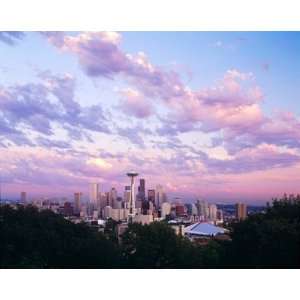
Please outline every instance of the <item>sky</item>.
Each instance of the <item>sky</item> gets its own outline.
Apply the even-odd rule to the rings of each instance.
[[[125,174],[130,170],[136,170],[146,181],[146,189],[154,188],[158,184],[163,185],[170,199],[180,197],[186,201],[200,198],[216,202],[231,202],[264,203],[285,193],[300,193],[300,58],[300,32],[0,32],[0,175],[3,198],[19,197],[20,191],[26,191],[29,198],[63,196],[72,197],[73,193],[80,191],[87,197],[89,182],[99,182],[104,192],[115,186],[121,196],[129,181]]]

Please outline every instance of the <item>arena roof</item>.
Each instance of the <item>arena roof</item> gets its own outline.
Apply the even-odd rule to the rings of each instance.
[[[214,236],[218,234],[223,234],[228,232],[228,230],[224,228],[213,225],[209,223],[204,223],[199,222],[201,223],[196,223],[184,228],[184,230],[185,234],[194,235]]]

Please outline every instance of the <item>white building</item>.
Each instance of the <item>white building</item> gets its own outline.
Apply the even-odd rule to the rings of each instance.
[[[98,201],[100,193],[100,184],[98,183],[90,183],[89,192],[89,199],[90,203],[96,206],[97,206]]]
[[[164,189],[162,185],[157,185],[156,188],[156,194],[155,198],[156,206],[157,208],[161,207],[162,203],[166,202],[167,201],[166,194],[164,191]]]
[[[111,206],[105,206],[103,210],[103,218],[105,219],[112,218],[113,212],[112,214],[112,210],[113,210]]]
[[[216,236],[216,235],[228,233],[228,230],[224,228],[213,225],[209,223],[204,223],[199,222],[191,225],[184,228],[184,234],[191,238],[194,237],[199,237],[204,236],[209,237]]]
[[[167,215],[169,215],[171,212],[171,204],[168,202],[164,202],[163,204],[162,202],[161,209],[161,218],[165,219]]]
[[[120,221],[127,220],[129,211],[130,210],[122,208],[120,209],[114,209],[110,206],[106,206],[103,210],[103,218],[106,219],[111,218],[116,221]]]
[[[131,187],[129,186],[125,186],[124,195],[124,204],[125,208],[128,208],[129,206],[130,197],[130,193]]]
[[[137,223],[141,223],[143,225],[145,224],[149,224],[153,222],[153,215],[146,215],[138,214],[133,217],[133,222]]]
[[[95,220],[98,220],[99,216],[99,214],[98,210],[94,210],[93,213],[92,217],[94,221]]]
[[[217,206],[214,204],[210,204],[209,207],[209,220],[214,222],[217,221]]]
[[[197,206],[194,204],[192,204],[191,207],[191,212],[192,216],[197,216],[198,214]]]

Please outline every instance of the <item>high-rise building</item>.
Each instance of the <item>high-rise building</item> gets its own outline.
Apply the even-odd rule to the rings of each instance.
[[[175,206],[175,212],[177,217],[182,217],[186,215],[186,207],[182,204],[181,203],[177,203]]]
[[[131,190],[130,186],[125,186],[124,195],[124,207],[127,208],[129,207],[130,195],[130,190]]]
[[[197,206],[193,203],[192,202],[191,209],[191,215],[194,216],[198,215],[198,213]]]
[[[112,207],[112,208],[116,208],[117,202],[116,204],[117,200],[117,190],[113,187],[110,192],[109,195],[109,201],[108,205]]]
[[[164,202],[163,204],[162,202],[161,209],[161,218],[165,219],[167,215],[170,215],[171,211],[171,204],[168,202]]]
[[[114,204],[114,208],[119,209],[123,208],[122,203],[123,205],[122,200],[122,198],[121,197],[117,197],[117,198]]]
[[[81,200],[82,194],[81,192],[77,192],[75,193],[74,194],[74,211],[76,214],[80,213],[81,205]]]
[[[153,205],[155,205],[155,191],[154,189],[150,189],[149,191],[148,189],[148,197],[147,197],[149,202],[152,202]]]
[[[26,203],[26,199],[27,197],[26,192],[21,192],[20,197],[20,202],[24,204]]]
[[[209,219],[210,221],[214,221],[214,223],[217,219],[217,206],[214,204],[210,204],[209,207]]]
[[[237,203],[236,206],[236,217],[238,220],[242,220],[246,219],[247,215],[247,207],[245,203]]]
[[[106,219],[112,218],[112,212],[113,210],[111,206],[105,206],[103,210],[103,217]]]
[[[89,198],[90,203],[94,205],[95,206],[97,205],[100,194],[100,184],[98,183],[90,183]]]
[[[203,200],[197,200],[196,205],[198,213],[198,215],[201,221],[207,221],[209,218],[209,206],[207,202]]]
[[[161,185],[157,185],[156,188],[156,197],[155,195],[156,207],[157,209],[161,207],[162,203],[166,202],[167,201],[165,192],[164,191],[163,186]]]
[[[145,179],[140,179],[140,183],[138,189],[138,199],[142,201],[142,203],[145,199]]]

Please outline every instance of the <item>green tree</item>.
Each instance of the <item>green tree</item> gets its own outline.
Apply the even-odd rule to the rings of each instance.
[[[50,211],[44,211],[40,212],[32,207],[14,209],[8,206],[1,206],[0,211],[0,267],[5,268],[110,268],[119,266],[119,254],[117,246],[103,235],[95,231],[83,224],[74,224],[60,216]]]
[[[155,222],[148,225],[130,224],[128,230],[122,235],[122,250],[125,267],[134,268],[196,268],[201,266],[201,254],[195,246],[188,240],[180,236],[177,236],[172,228],[166,224],[161,222]]]
[[[233,224],[232,239],[230,246],[230,250],[224,258],[224,263],[236,267],[265,268],[269,268],[273,267],[280,268],[300,268],[300,201],[299,197],[289,196],[288,198],[286,195],[281,199],[273,199],[273,206],[268,206],[267,210],[265,214],[258,214],[250,216],[246,220]]]

